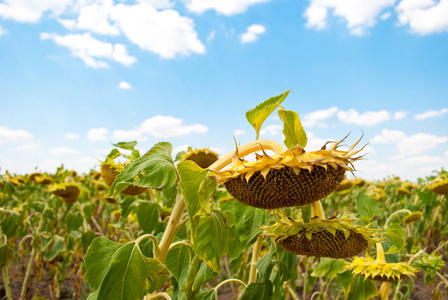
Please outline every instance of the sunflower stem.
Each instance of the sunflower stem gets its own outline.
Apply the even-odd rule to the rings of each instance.
[[[381,300],[387,300],[389,299],[390,287],[390,283],[386,281],[383,281],[380,287],[380,296]]]
[[[180,193],[177,197],[176,202],[171,215],[169,219],[168,224],[163,235],[159,245],[160,253],[155,256],[156,259],[163,263],[166,256],[168,252],[170,246],[178,230],[180,229],[178,225],[179,225],[183,212],[185,208],[185,202],[183,197]]]
[[[399,210],[398,210],[391,214],[386,221],[384,227],[386,228],[388,224],[392,218],[394,216],[400,213],[407,212],[405,213],[412,214],[412,211],[411,211],[407,209],[401,209]]]
[[[322,205],[320,200],[316,201],[317,202],[312,203],[312,218],[317,216],[318,217],[322,220],[325,220],[325,216]]]
[[[277,155],[282,154],[285,150],[281,145],[273,141],[269,140],[256,140],[239,147],[234,151],[227,154],[218,160],[209,167],[209,170],[214,171],[218,171],[225,167],[231,163],[235,155],[238,155],[238,157],[243,157],[257,151],[264,150],[271,150]]]
[[[377,256],[376,263],[385,263],[385,255],[384,250],[381,243],[376,243],[377,252]]]
[[[264,237],[265,236],[259,235],[258,236],[256,242],[254,245],[253,249],[251,265],[250,270],[250,274],[249,278],[248,285],[254,282],[255,282],[257,271],[256,265],[257,265],[258,260],[260,251]]]

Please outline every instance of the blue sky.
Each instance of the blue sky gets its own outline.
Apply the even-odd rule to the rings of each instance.
[[[316,0],[304,1],[282,0],[149,0],[123,1],[101,0],[0,0],[0,172],[29,173],[35,170],[54,172],[61,164],[84,173],[96,167],[115,142],[137,140],[139,149],[145,151],[159,141],[170,141],[176,152],[191,146],[195,148],[209,147],[222,154],[234,149],[233,135],[241,145],[254,139],[255,132],[245,119],[245,112],[264,100],[290,89],[291,93],[283,104],[285,108],[298,112],[308,134],[307,151],[317,150],[327,140],[339,140],[352,131],[346,143],[354,143],[364,131],[363,142],[368,143],[366,159],[356,165],[359,177],[373,180],[395,175],[411,180],[430,175],[448,164],[448,0]],[[263,126],[261,137],[282,142],[281,123],[274,113]]]

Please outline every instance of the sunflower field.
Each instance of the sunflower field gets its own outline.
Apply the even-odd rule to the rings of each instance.
[[[448,299],[448,270],[446,266],[448,238],[448,172],[443,169],[434,171],[433,175],[411,183],[393,177],[370,183],[358,177],[355,168],[357,161],[364,159],[362,137],[352,145],[343,145],[345,139],[330,141],[315,151],[305,152],[307,137],[296,112],[283,109],[281,105],[289,92],[270,98],[245,114],[256,133],[256,140],[244,145],[235,145],[235,150],[221,157],[207,149],[192,149],[173,156],[170,142],[159,142],[145,153],[138,152],[135,141],[117,143],[101,164],[101,170],[83,174],[60,167],[54,173],[10,174],[0,175],[0,299],[121,299],[131,300],[142,299],[255,299]],[[285,147],[273,141],[257,139],[263,121],[276,110],[282,121]]]

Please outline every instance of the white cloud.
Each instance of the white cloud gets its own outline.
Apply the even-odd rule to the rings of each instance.
[[[439,137],[431,134],[423,133],[414,134],[410,136],[406,135],[405,133],[400,131],[394,130],[383,129],[381,133],[375,136],[371,141],[373,143],[381,143],[396,144],[396,150],[401,157],[412,155],[420,154],[427,150],[435,148],[440,144],[444,143],[448,140],[448,136],[443,136]]]
[[[108,130],[105,128],[98,128],[94,129],[90,129],[88,133],[87,138],[88,140],[94,142],[101,141],[105,141],[107,140],[107,136]]]
[[[110,66],[107,63],[97,58],[102,58],[112,60],[120,63],[126,66],[133,64],[136,60],[135,57],[128,55],[126,46],[122,44],[114,44],[103,42],[92,37],[90,33],[78,34],[70,34],[62,36],[52,33],[42,33],[40,37],[44,40],[53,40],[56,44],[67,47],[71,50],[73,56],[77,57],[84,61],[87,66],[95,68],[106,68]]]
[[[3,29],[1,25],[0,27],[0,36],[1,36],[7,33],[7,32],[4,28]]]
[[[444,32],[448,31],[448,0],[442,0],[438,1],[430,0],[403,0],[397,5],[396,9],[398,14],[399,24],[404,25],[409,25],[412,32],[423,35],[440,32]]]
[[[185,144],[184,145],[178,146],[173,148],[172,153],[172,157],[175,158],[178,153],[183,151],[187,151],[189,146],[190,145]]]
[[[86,2],[80,1],[77,6],[72,9],[77,10],[78,15],[76,20],[66,19],[58,19],[59,22],[65,27],[71,30],[77,29],[86,30],[96,33],[101,34],[114,36],[119,35],[119,31],[114,25],[110,24],[109,19],[110,14],[114,5],[113,0],[99,0],[92,2],[93,1]]]
[[[211,9],[228,16],[237,14],[245,12],[249,6],[259,3],[266,2],[270,0],[182,0],[186,5],[187,9],[193,12],[198,13],[202,13],[207,10]]]
[[[214,29],[213,31],[211,31],[206,40],[208,42],[209,42],[214,39],[216,32]]]
[[[245,134],[247,132],[244,130],[236,129],[233,134],[235,137],[240,136]]]
[[[119,89],[123,89],[128,90],[132,88],[132,87],[128,82],[122,81],[121,81],[118,86]]]
[[[407,137],[405,133],[400,131],[394,130],[383,129],[381,133],[376,135],[371,141],[371,143],[393,143],[403,139]]]
[[[391,12],[389,11],[387,12],[386,12],[379,17],[383,20],[384,20],[388,19],[391,15]]]
[[[56,148],[53,148],[48,150],[48,153],[53,154],[59,155],[62,154],[78,154],[79,152],[80,151],[71,148],[65,147],[60,147]]]
[[[400,120],[406,117],[407,112],[405,111],[398,111],[394,113],[393,118],[395,120]]]
[[[26,131],[18,129],[14,130],[3,126],[0,126],[0,143],[16,142],[18,141],[29,140],[34,139],[32,135]]]
[[[199,124],[187,125],[183,125],[183,120],[179,118],[175,118],[171,116],[164,116],[158,115],[146,120],[141,124],[140,129],[143,133],[147,133],[155,137],[161,137],[165,138],[174,137],[178,137],[188,135],[194,133],[205,133],[209,130],[206,126]]]
[[[267,126],[260,131],[260,135],[265,135],[276,136],[280,134],[282,130],[282,125],[280,125],[274,124],[276,125],[271,125]]]
[[[67,6],[71,4],[74,0],[44,0],[46,1],[38,0],[4,0],[3,3],[0,3],[0,16],[6,19],[12,19],[19,22],[23,22],[34,23],[39,21],[42,16],[45,12],[49,12],[53,15],[56,16],[62,13],[66,10]]]
[[[308,151],[315,151],[321,149],[324,144],[331,139],[326,140],[321,138],[316,137],[314,133],[312,132],[308,132],[306,133],[307,137],[307,144],[305,148]]]
[[[197,53],[201,54],[205,53],[205,47],[197,37],[197,33],[194,29],[194,24],[193,20],[187,17],[180,16],[178,12],[173,10],[168,10],[158,11],[153,7],[147,4],[143,4],[128,6],[119,4],[114,7],[111,17],[119,26],[122,31],[132,43],[136,44],[141,48],[155,53],[164,58],[170,59],[179,56],[187,56],[193,53]]]
[[[423,133],[419,133],[405,138],[397,142],[397,150],[400,154],[407,155],[411,155],[423,153],[424,151],[435,148],[440,144],[446,142],[448,139],[448,137],[444,136],[440,137],[430,134]]]
[[[169,1],[171,0],[136,0],[140,3],[147,4],[154,7],[158,9],[168,9],[174,6],[175,4],[176,3]]]
[[[320,110],[307,114],[304,116],[302,121],[302,125],[308,127],[318,126],[324,128],[328,127],[326,123],[320,122],[329,118],[335,114],[338,110],[338,108],[336,107],[332,107],[325,110]]]
[[[263,34],[265,31],[266,30],[264,26],[258,24],[254,24],[247,27],[247,31],[240,36],[241,43],[246,43],[255,42],[261,34]]]
[[[446,108],[444,108],[438,111],[434,110],[430,110],[420,114],[415,115],[415,119],[420,120],[422,120],[435,117],[439,117],[447,113],[448,113],[448,109]]]
[[[340,121],[347,124],[353,124],[369,126],[373,126],[385,121],[390,120],[391,116],[390,112],[384,110],[376,112],[370,111],[365,112],[360,115],[355,109],[351,109],[347,111],[339,111],[337,115]]]
[[[21,145],[14,148],[16,150],[20,151],[33,153],[37,151],[40,148],[38,144],[29,142],[26,143]]]
[[[66,133],[65,136],[66,139],[73,140],[78,140],[80,136],[78,135],[80,134],[72,133]]]
[[[366,29],[375,25],[378,17],[387,7],[392,7],[397,0],[365,0],[361,1],[357,0],[340,0],[336,1],[332,0],[311,0],[309,5],[304,14],[304,16],[307,20],[306,26],[310,28],[321,29],[326,28],[329,11],[335,16],[343,18],[347,23],[347,27],[350,31],[351,34],[358,35],[364,34]]]
[[[142,138],[142,132],[134,129],[135,130],[115,130],[113,133],[112,139],[116,141],[125,141],[138,140],[142,141],[146,140],[146,138]]]

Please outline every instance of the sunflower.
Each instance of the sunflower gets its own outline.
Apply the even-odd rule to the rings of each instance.
[[[113,159],[107,158],[105,162],[102,163],[101,168],[101,175],[106,184],[110,187],[113,183],[120,173],[126,167],[121,163],[114,163]],[[130,184],[126,189],[120,192],[127,195],[138,195],[144,193],[147,189],[147,188],[135,186]]]
[[[56,183],[49,187],[48,191],[57,196],[61,198],[61,200],[65,203],[72,203],[76,202],[78,198],[80,193],[80,189],[77,183]]]
[[[318,216],[314,216],[308,224],[302,221],[297,222],[281,214],[276,223],[270,227],[262,226],[263,231],[263,235],[272,237],[283,249],[295,254],[308,256],[338,258],[351,258],[365,250],[370,245],[380,240],[371,237],[377,230],[369,229],[368,226],[353,225],[354,220],[345,216],[341,218],[333,217],[329,219],[324,219]],[[318,202],[319,207],[321,202]]]
[[[218,160],[219,155],[216,153],[206,148],[202,149],[198,149],[192,150],[188,152],[183,155],[181,161],[189,160],[193,161],[199,166],[202,168],[207,168]]]
[[[414,276],[418,269],[410,265],[406,262],[392,263],[386,263],[385,258],[384,251],[381,243],[376,243],[377,253],[377,258],[375,259],[368,257],[355,257],[354,259],[347,267],[348,270],[352,270],[353,273],[357,275],[361,275],[369,279],[376,281],[385,281],[390,282],[397,281],[405,277]]]
[[[362,157],[354,157],[361,149],[353,151],[354,147],[360,142],[358,141],[346,151],[339,149],[342,141],[336,142],[327,142],[320,150],[308,153],[302,148],[298,146],[286,151],[275,142],[267,140],[258,140],[239,147],[236,151],[225,156],[209,167],[217,176],[218,182],[223,184],[231,195],[244,204],[259,208],[272,209],[286,207],[308,205],[328,195],[338,187],[345,177],[345,171],[354,172],[352,163]],[[246,161],[239,157],[249,154],[262,149],[263,155],[256,154],[256,161]],[[222,171],[219,170],[227,165],[233,160],[233,167]],[[264,150],[272,150],[277,154],[269,157]],[[326,149],[327,144],[333,144],[330,149]]]
[[[354,184],[350,181],[346,179],[344,179],[338,186],[336,189],[337,192],[349,190],[353,185]]]
[[[444,171],[441,171],[438,176],[435,178],[429,183],[428,183],[426,187],[435,193],[439,194],[446,195],[448,194],[448,172]]]

